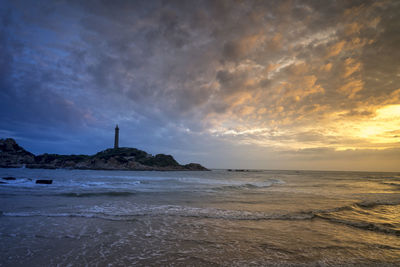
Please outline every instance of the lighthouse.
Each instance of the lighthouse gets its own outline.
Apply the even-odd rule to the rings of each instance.
[[[118,125],[117,123],[115,130],[115,134],[114,145],[114,149],[117,149],[119,146],[119,130]]]

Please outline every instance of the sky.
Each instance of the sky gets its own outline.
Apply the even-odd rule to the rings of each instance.
[[[171,154],[181,163],[197,162],[210,168],[390,171],[400,172],[400,1],[334,0],[320,1],[241,1],[237,0],[183,1],[129,1],[1,0],[0,8],[0,138],[13,138],[26,149],[34,153],[92,154],[113,146],[115,124],[120,127],[120,146],[139,148],[153,154],[162,153]]]

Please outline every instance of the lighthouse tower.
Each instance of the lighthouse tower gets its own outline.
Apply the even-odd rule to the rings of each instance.
[[[119,146],[119,130],[118,125],[116,125],[115,132],[114,148],[115,149],[117,149]]]

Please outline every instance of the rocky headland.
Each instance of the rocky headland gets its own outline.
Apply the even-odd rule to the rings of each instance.
[[[60,169],[58,168],[73,169],[104,170],[138,170],[169,171],[206,171],[208,169],[197,163],[192,163],[184,165],[179,164],[171,155],[159,154],[154,156],[144,151],[135,148],[121,147],[122,148],[109,149],[99,152],[94,155],[70,155],[48,154],[34,155],[17,144],[14,139],[9,138],[5,139],[0,139],[0,168],[18,168],[22,167],[44,169]]]

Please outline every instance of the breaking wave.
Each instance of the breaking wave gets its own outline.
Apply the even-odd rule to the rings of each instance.
[[[211,208],[200,208],[183,206],[167,205],[140,205],[134,204],[122,206],[109,204],[101,206],[97,205],[90,208],[80,210],[76,212],[70,212],[50,213],[34,211],[30,212],[0,212],[0,215],[14,217],[31,217],[35,216],[52,217],[76,217],[97,218],[109,220],[133,220],[137,217],[144,216],[166,216],[189,217],[204,219],[243,220],[304,220],[321,219],[333,223],[341,224],[360,229],[400,236],[400,222],[398,219],[400,212],[400,201],[384,202],[378,201],[376,202],[363,202],[327,210],[317,210],[279,214],[260,212],[254,212],[238,210],[231,210]],[[397,217],[393,221],[393,215]],[[124,193],[131,194],[129,191]]]
[[[57,194],[57,196],[72,197],[98,197],[105,196],[114,197],[118,197],[131,196],[137,194],[134,192],[124,192],[114,191],[111,191],[107,192],[87,192],[77,193],[73,192],[67,193],[63,193]]]
[[[105,206],[95,206],[91,208],[77,212],[65,213],[67,212],[54,213],[50,213],[34,211],[30,212],[3,212],[2,216],[19,217],[34,217],[38,216],[43,217],[83,217],[98,218],[114,220],[129,220],[133,217],[144,216],[173,216],[184,217],[207,218],[233,220],[303,220],[312,218],[314,214],[308,213],[276,214],[269,214],[261,212],[254,212],[235,210],[228,210],[208,208],[198,208],[181,206],[167,205],[162,205],[158,206],[138,206],[126,208],[127,207]]]
[[[400,201],[370,201],[368,202],[364,202],[356,203],[350,206],[343,207],[330,211],[318,212],[314,214],[316,218],[319,218],[333,223],[337,223],[361,229],[400,236]]]
[[[267,188],[272,186],[276,184],[284,184],[284,182],[280,180],[276,179],[270,179],[268,180],[263,182],[243,183],[236,184],[224,185],[217,187],[216,187],[212,189],[222,191],[226,190],[230,191],[231,190],[253,189]]]

